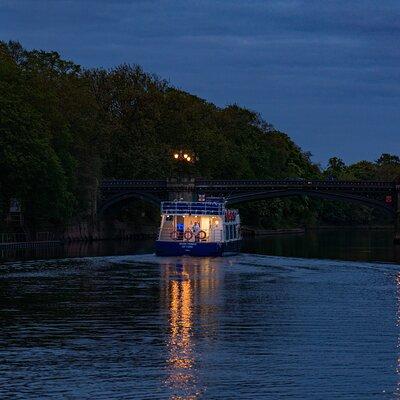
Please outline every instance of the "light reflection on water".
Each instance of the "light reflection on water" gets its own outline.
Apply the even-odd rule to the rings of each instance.
[[[400,266],[395,265],[243,255],[227,258],[158,258],[152,255],[144,255],[5,264],[0,269],[0,398],[31,399],[53,398],[84,399],[250,399],[294,398],[299,399],[390,399],[399,394],[400,378],[399,329],[395,323],[400,321]]]
[[[199,380],[195,356],[196,352],[193,336],[194,324],[198,323],[202,326],[212,327],[212,316],[207,303],[215,294],[218,283],[217,269],[210,264],[210,259],[206,258],[198,261],[191,265],[191,259],[185,257],[175,262],[161,265],[164,293],[163,297],[169,305],[169,336],[167,341],[168,357],[167,361],[168,369],[168,377],[164,382],[172,392],[171,399],[193,400],[198,398],[205,392]],[[212,334],[212,328],[204,330],[203,335],[210,339]],[[196,320],[194,314],[197,310],[198,314]]]
[[[184,398],[195,398],[197,393],[196,388],[196,381],[193,369],[195,360],[194,359],[192,337],[192,321],[193,303],[191,287],[191,282],[187,273],[181,271],[179,277],[172,280],[168,280],[169,285],[170,309],[170,334],[168,342],[168,352],[169,356],[167,361],[169,370],[169,376],[167,380],[167,385],[176,390],[187,392],[192,390],[196,393],[190,394],[186,394]],[[169,268],[165,277],[168,279]]]

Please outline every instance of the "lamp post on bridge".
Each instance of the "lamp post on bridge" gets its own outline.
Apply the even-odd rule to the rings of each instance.
[[[190,175],[189,169],[198,161],[198,157],[192,152],[184,149],[180,149],[173,152],[172,157],[175,162],[177,166],[177,170],[178,174],[177,179],[177,185],[180,189],[176,192],[172,194],[173,199],[179,199],[190,200],[190,201],[194,199],[194,179]],[[184,188],[182,192],[182,184]],[[186,176],[184,176],[186,171]]]
[[[182,161],[188,163],[193,163],[198,160],[198,157],[197,157],[191,152],[183,150],[179,150],[174,152],[173,157],[176,161]]]
[[[185,169],[189,168],[184,166],[187,166],[194,165],[197,160],[198,162],[198,158],[193,152],[181,149],[181,150],[174,151],[172,156],[174,161],[177,163],[178,169],[178,180],[181,181],[183,177]]]

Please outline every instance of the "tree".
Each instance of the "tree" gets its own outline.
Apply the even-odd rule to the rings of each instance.
[[[398,166],[400,165],[400,159],[398,156],[389,154],[387,153],[383,153],[376,162],[379,166],[393,165]]]
[[[342,176],[346,170],[346,166],[342,159],[341,159],[337,157],[333,157],[328,160],[328,166],[325,172],[338,178]]]
[[[377,179],[386,180],[394,180],[400,176],[400,159],[398,156],[389,154],[387,153],[383,153],[376,162],[377,168]]]

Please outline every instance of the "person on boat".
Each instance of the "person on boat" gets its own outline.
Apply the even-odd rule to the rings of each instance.
[[[177,236],[178,240],[182,240],[183,239],[184,229],[184,224],[182,223],[177,223]]]
[[[200,224],[196,221],[193,226],[192,230],[195,238],[195,241],[198,242],[199,240],[199,233],[201,229],[200,226]]]

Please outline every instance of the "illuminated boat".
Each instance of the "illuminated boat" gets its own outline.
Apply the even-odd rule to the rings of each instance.
[[[161,256],[178,256],[182,255],[197,256],[219,256],[238,253],[240,250],[241,236],[240,231],[240,217],[237,210],[231,210],[226,208],[225,199],[207,199],[206,201],[192,202],[179,201],[169,202],[163,202],[161,205],[161,224],[158,239],[156,242],[156,255]]]

